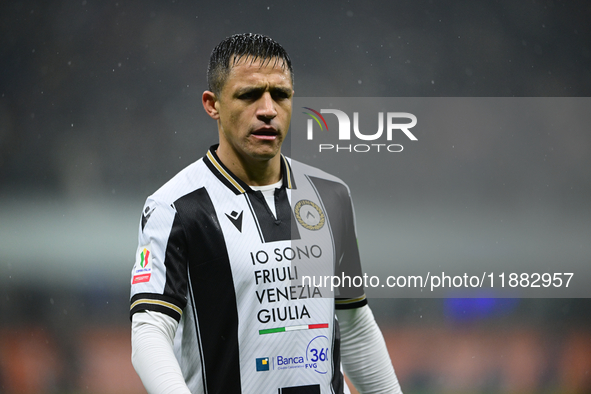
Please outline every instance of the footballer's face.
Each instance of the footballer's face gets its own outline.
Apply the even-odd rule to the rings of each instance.
[[[219,95],[215,100],[214,106],[215,110],[209,113],[213,118],[218,120],[220,144],[218,149],[231,154],[243,163],[254,160],[259,161],[269,160],[277,156],[289,128],[292,110],[293,85],[289,70],[283,63],[282,59],[258,59],[253,62],[249,56],[240,60],[232,67]]]

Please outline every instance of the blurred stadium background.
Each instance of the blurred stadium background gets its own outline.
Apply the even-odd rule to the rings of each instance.
[[[0,14],[0,393],[145,393],[130,363],[128,300],[130,270],[133,263],[140,212],[145,197],[183,167],[200,157],[216,139],[215,125],[205,115],[200,104],[209,52],[223,37],[247,30],[267,34],[283,44],[294,60],[296,94],[302,97],[484,97],[588,97],[591,92],[591,3],[584,1],[338,1],[293,3],[266,1],[211,3],[183,1],[30,1],[2,1]],[[404,393],[591,393],[591,301],[585,299],[377,299],[370,301],[387,341]],[[493,186],[500,181],[496,154],[504,146],[489,136],[475,136],[463,154],[413,158],[420,166],[405,164],[389,169],[401,192],[390,201],[402,213],[398,230],[429,245],[429,235],[453,231],[460,237],[476,228],[468,224],[476,210],[494,218],[500,211],[509,221],[500,230],[517,246],[535,226],[540,238],[527,246],[540,256],[555,246],[579,248],[586,263],[591,263],[588,243],[591,233],[591,134],[563,131],[557,124],[555,136],[521,136],[513,146],[514,174],[502,192]],[[381,215],[374,210],[372,189],[358,173],[343,170],[340,175],[350,184],[356,201],[359,232],[369,246],[365,253],[373,259],[371,240],[382,238],[384,231],[370,222]],[[391,240],[399,256],[411,256],[416,246]],[[458,264],[467,264],[486,249],[457,254]],[[560,271],[560,253],[548,265]],[[401,258],[394,264],[409,265],[413,262]],[[466,202],[471,209],[457,208]],[[430,258],[438,259],[436,248]]]

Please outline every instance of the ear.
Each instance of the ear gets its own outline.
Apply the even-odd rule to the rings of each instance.
[[[202,103],[205,110],[208,115],[214,119],[219,119],[219,113],[217,107],[217,97],[213,92],[209,91],[204,91],[202,97]]]

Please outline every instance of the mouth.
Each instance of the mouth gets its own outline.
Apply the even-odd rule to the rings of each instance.
[[[250,134],[257,139],[262,140],[270,140],[270,141],[274,140],[278,137],[279,133],[275,128],[271,127],[262,127],[255,130]]]

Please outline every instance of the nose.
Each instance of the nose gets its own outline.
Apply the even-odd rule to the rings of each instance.
[[[266,119],[270,120],[277,116],[277,112],[275,108],[275,102],[269,92],[265,92],[261,97],[259,101],[260,103],[257,113],[258,118]]]

